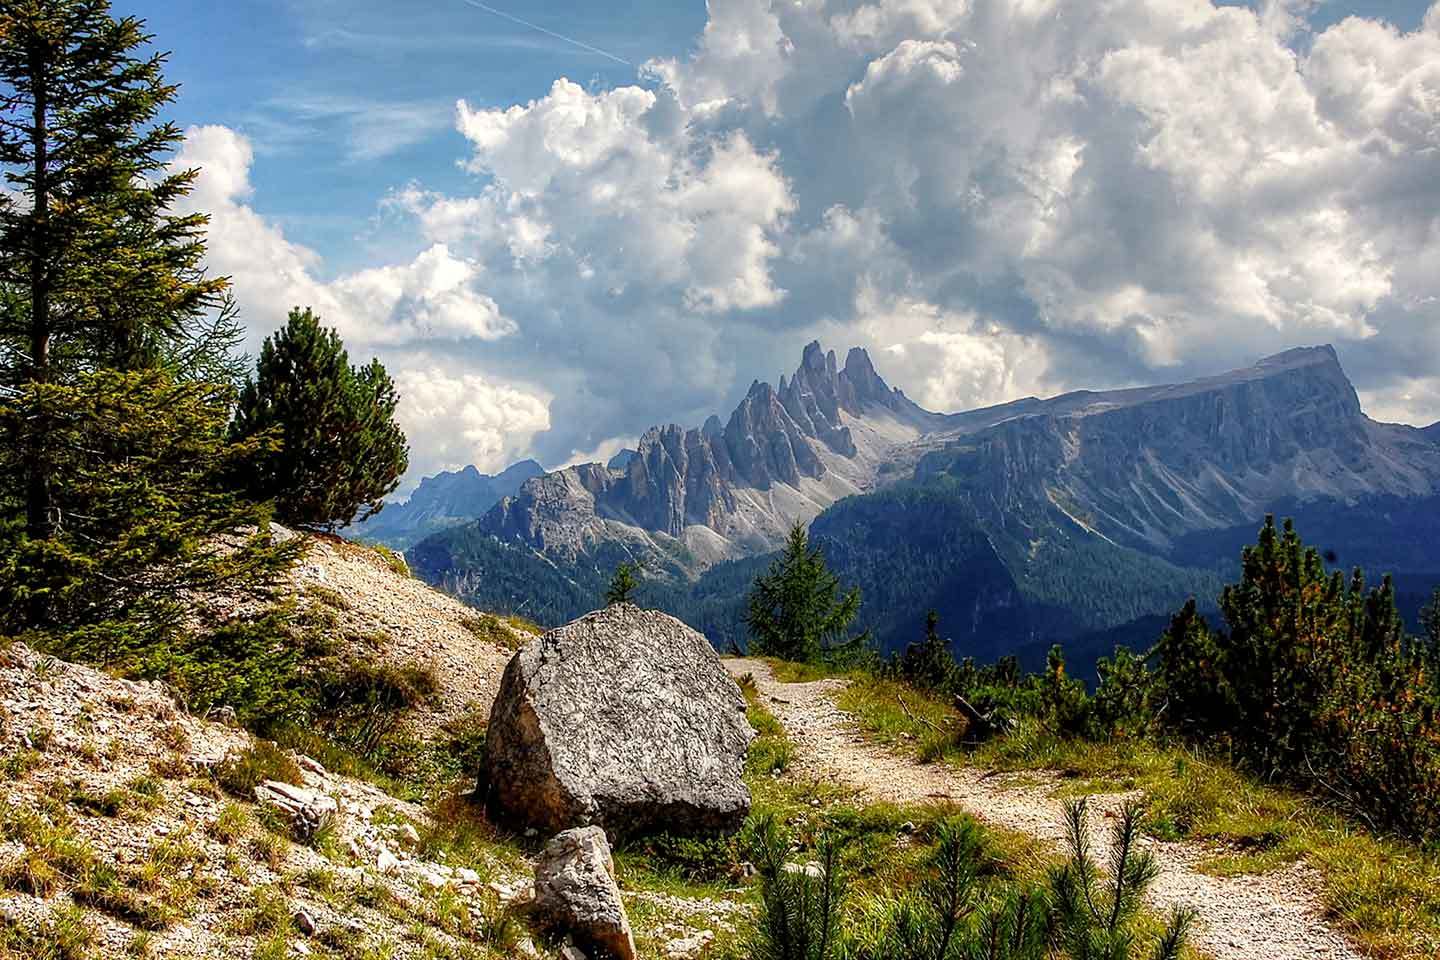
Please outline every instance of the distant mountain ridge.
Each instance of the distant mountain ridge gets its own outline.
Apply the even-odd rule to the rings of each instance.
[[[1198,530],[1222,528],[1263,514],[1271,504],[1289,500],[1349,500],[1382,495],[1417,497],[1440,492],[1440,452],[1413,428],[1376,422],[1366,417],[1332,347],[1291,350],[1246,369],[1183,384],[1100,393],[1081,391],[1045,401],[1028,401],[959,415],[945,433],[923,438],[914,477],[921,481],[943,474],[976,484],[976,508],[998,524],[1002,515],[1030,517],[1057,510],[1077,526],[1126,546],[1165,551],[1176,536]]]
[[[605,540],[628,540],[644,555],[662,555],[696,573],[713,562],[752,554],[776,546],[792,521],[810,519],[836,500],[872,488],[878,468],[893,447],[940,425],[944,419],[922,409],[881,380],[864,349],[851,349],[843,367],[816,342],[808,345],[793,378],[781,377],[778,389],[757,380],[724,424],[714,415],[700,427],[687,429],[674,424],[647,430],[633,456],[612,460],[610,465],[583,464],[530,480],[478,522],[482,532],[572,560]]]
[[[425,539],[409,554],[421,577],[487,606],[560,621],[593,605],[618,561],[639,559],[645,565],[649,602],[688,618],[723,647],[739,640],[742,593],[791,522],[812,522],[812,537],[846,581],[861,585],[869,599],[861,617],[891,650],[922,629],[925,606],[941,610],[957,648],[986,658],[1085,638],[1139,636],[1191,594],[1210,604],[1245,542],[1269,511],[1300,511],[1342,557],[1359,556],[1374,573],[1397,569],[1415,596],[1440,569],[1424,553],[1440,536],[1440,522],[1424,506],[1440,500],[1440,424],[1424,430],[1370,420],[1331,347],[1293,349],[1240,370],[1185,383],[1034,398],[951,415],[927,412],[885,383],[862,350],[851,350],[843,367],[817,343],[807,346],[798,371],[775,387],[756,382],[725,424],[713,416],[701,428],[657,427],[645,433],[634,456],[611,467],[588,464],[529,480],[479,520]]]
[[[474,465],[424,478],[406,502],[387,504],[378,514],[357,526],[354,533],[358,538],[383,543],[398,549],[405,549],[422,539],[445,528],[473,521],[484,514],[504,497],[515,494],[527,480],[544,474],[543,468],[535,460],[525,460],[511,466],[497,475],[482,474]]]

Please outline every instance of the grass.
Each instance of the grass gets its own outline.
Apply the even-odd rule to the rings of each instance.
[[[1311,798],[1256,781],[1226,765],[1180,748],[1133,740],[1096,743],[1053,736],[1032,720],[1023,721],[1015,732],[973,749],[962,748],[950,731],[963,730],[963,722],[947,703],[887,680],[856,674],[837,700],[875,740],[920,759],[970,765],[1003,772],[1040,771],[1060,774],[1059,796],[1140,790],[1147,806],[1146,832],[1159,839],[1201,841],[1214,851],[1199,867],[1215,875],[1261,874],[1302,860],[1320,873],[1322,898],[1328,917],[1370,955],[1383,960],[1415,960],[1440,956],[1440,854],[1407,842],[1375,834]]]
[[[499,648],[509,650],[517,650],[531,639],[544,631],[538,625],[519,617],[504,617],[491,613],[465,614],[459,622],[461,626],[481,641]]]
[[[267,741],[258,740],[241,752],[228,755],[215,767],[215,778],[219,785],[230,794],[248,800],[254,799],[254,789],[266,780],[276,781],[298,785],[303,782],[301,771],[295,762],[285,751],[275,744]]]
[[[71,907],[59,907],[35,925],[16,920],[0,921],[0,960],[84,960],[91,957],[98,933],[79,908]]]

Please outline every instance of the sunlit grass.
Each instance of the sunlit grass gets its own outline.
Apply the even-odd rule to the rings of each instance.
[[[1024,720],[1014,733],[970,749],[959,744],[963,722],[947,702],[884,679],[855,674],[836,700],[875,741],[925,762],[941,761],[999,771],[1041,771],[1060,774],[1057,797],[1140,790],[1147,804],[1146,831],[1159,839],[1203,842],[1213,849],[1199,868],[1219,876],[1265,873],[1303,861],[1320,875],[1323,903],[1330,919],[1368,953],[1384,960],[1415,960],[1440,956],[1440,855],[1407,842],[1376,835],[1310,797],[1262,783],[1225,764],[1184,749],[1135,740],[1097,743],[1054,736],[1033,720]]]

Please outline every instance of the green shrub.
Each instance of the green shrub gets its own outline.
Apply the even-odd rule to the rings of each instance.
[[[1137,931],[1146,892],[1160,871],[1152,855],[1138,846],[1144,811],[1134,801],[1123,807],[1112,829],[1109,870],[1101,870],[1090,857],[1088,803],[1081,800],[1068,802],[1065,807],[1066,837],[1070,859],[1051,874],[1050,890],[1057,943],[1073,960],[1087,960],[1092,957],[1123,958],[1140,956]],[[1172,913],[1161,934],[1150,944],[1143,955],[1158,960],[1180,960],[1194,915],[1184,910]]]
[[[215,767],[214,774],[217,783],[230,794],[246,800],[253,800],[255,787],[268,780],[300,785],[303,780],[301,770],[290,755],[273,743],[257,739],[248,749],[228,755]]]
[[[518,649],[525,639],[506,627],[500,617],[487,613],[474,614],[461,617],[460,625],[480,640],[498,648],[510,650]]]
[[[761,817],[748,826],[742,841],[761,878],[761,905],[741,954],[751,960],[1018,960],[1179,960],[1192,917],[1187,913],[1173,914],[1158,934],[1150,934],[1141,907],[1156,870],[1154,861],[1136,845],[1142,813],[1137,805],[1123,809],[1114,830],[1114,851],[1105,870],[1090,860],[1087,807],[1083,801],[1066,805],[1069,859],[1052,870],[1046,885],[1038,885],[997,872],[985,836],[971,819],[961,817],[938,820],[928,831],[928,844],[910,888],[852,900],[841,851],[847,831],[838,823],[816,838],[814,860],[805,864],[791,837],[770,817]]]
[[[687,881],[698,883],[715,883],[735,879],[739,872],[739,861],[736,838],[726,835],[696,836],[674,836],[666,834],[656,834],[634,842],[630,850],[643,856],[648,866],[657,872],[671,874]]]
[[[1157,647],[1156,696],[1169,706],[1164,721],[1184,736],[1227,753],[1264,778],[1279,777],[1324,793],[1373,823],[1416,837],[1434,837],[1440,828],[1440,684],[1429,667],[1434,653],[1428,641],[1406,637],[1388,578],[1379,589],[1368,589],[1358,569],[1348,580],[1340,572],[1328,572],[1319,551],[1305,546],[1288,520],[1281,529],[1269,517],[1255,545],[1244,550],[1241,581],[1226,588],[1219,600],[1227,629],[1213,630],[1190,602],[1174,619]]]
[[[382,544],[372,544],[371,548],[384,562],[388,568],[401,577],[409,578],[411,573],[410,567],[402,554]]]

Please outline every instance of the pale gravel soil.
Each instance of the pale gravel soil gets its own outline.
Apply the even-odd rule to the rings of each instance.
[[[384,638],[379,649],[359,650],[399,663],[434,667],[440,683],[441,702],[436,708],[421,710],[413,719],[415,731],[422,735],[475,709],[487,714],[498,692],[499,680],[514,651],[484,641],[463,625],[479,616],[478,612],[418,580],[392,570],[377,551],[339,538],[309,537],[304,557],[293,572],[293,585],[303,598],[307,585],[335,592],[347,605],[336,610],[343,634]],[[502,623],[501,628],[512,636],[516,647],[532,639],[531,635]]]
[[[725,662],[734,676],[753,675],[761,694],[796,746],[791,775],[801,779],[837,781],[859,789],[872,798],[903,803],[946,801],[958,804],[984,822],[1059,845],[1064,837],[1059,803],[1050,787],[1035,784],[1035,775],[1007,776],[943,764],[922,765],[870,742],[860,733],[853,717],[838,708],[833,697],[846,685],[840,679],[788,685],[777,681],[766,662],[734,658]],[[1162,868],[1149,896],[1153,906],[1163,911],[1181,907],[1196,911],[1200,919],[1192,938],[1193,945],[1221,960],[1359,960],[1362,956],[1323,918],[1315,873],[1299,864],[1261,875],[1220,878],[1201,873],[1196,866],[1214,851],[1193,843],[1146,842]],[[1125,800],[1124,795],[1106,795],[1091,799],[1097,827],[1094,854],[1104,857],[1109,816]]]

